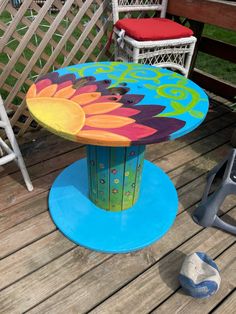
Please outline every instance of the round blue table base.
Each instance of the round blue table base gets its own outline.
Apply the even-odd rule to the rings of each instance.
[[[144,161],[144,166],[141,187],[140,196],[136,204],[132,207],[126,210],[118,212],[114,212],[106,211],[98,207],[88,199],[88,190],[87,163],[85,158],[74,163],[61,172],[54,182],[49,195],[49,207],[52,219],[63,234],[75,243],[90,249],[102,252],[111,253],[125,253],[143,248],[151,244],[162,237],[170,228],[174,221],[177,213],[178,201],[177,193],[174,186],[168,176],[158,167],[148,161]]]

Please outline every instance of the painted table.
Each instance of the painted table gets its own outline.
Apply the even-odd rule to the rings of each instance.
[[[140,64],[109,62],[102,62],[74,65],[48,74],[40,78],[29,89],[26,100],[29,110],[37,122],[52,132],[67,139],[81,143],[87,144],[87,159],[79,160],[62,171],[53,184],[49,197],[49,208],[53,220],[60,230],[70,239],[76,243],[94,250],[119,253],[140,249],[152,243],[164,235],[174,222],[178,205],[177,193],[170,179],[159,167],[144,159],[145,145],[175,139],[195,129],[203,120],[208,110],[208,99],[205,93],[194,83],[180,75],[164,69]]]

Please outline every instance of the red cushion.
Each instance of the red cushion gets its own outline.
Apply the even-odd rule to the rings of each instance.
[[[125,34],[134,39],[141,41],[159,40],[174,39],[180,38],[189,37],[194,34],[192,30],[173,21],[168,19],[162,18],[143,18],[137,19],[128,18],[122,19],[117,21],[115,25],[118,29],[125,29]]]

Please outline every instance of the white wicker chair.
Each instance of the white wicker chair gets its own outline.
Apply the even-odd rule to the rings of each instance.
[[[0,166],[12,161],[15,160],[20,169],[24,179],[26,185],[28,190],[30,191],[34,190],[26,168],[24,161],[22,156],[17,142],[11,126],[9,119],[5,110],[1,96],[0,97],[0,129],[4,129],[5,132],[8,139],[10,143],[11,147],[10,148],[0,136]]]
[[[138,63],[149,64],[161,67],[165,67],[177,70],[187,77],[188,75],[191,61],[196,41],[196,37],[192,36],[183,38],[148,41],[138,41],[126,35],[125,36],[125,31],[114,27],[114,34],[116,43],[115,48],[115,60],[128,61]],[[114,25],[119,19],[120,13],[125,12],[125,13],[129,12],[160,11],[160,18],[164,18],[166,13],[167,4],[168,0],[112,0],[113,14],[113,19]]]

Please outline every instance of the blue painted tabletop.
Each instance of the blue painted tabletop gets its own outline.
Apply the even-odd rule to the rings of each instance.
[[[193,130],[203,121],[208,111],[209,104],[207,95],[200,87],[190,80],[172,71],[147,65],[131,63],[109,62],[96,62],[75,65],[63,68],[39,78],[35,84],[30,88],[27,94],[27,102],[30,112],[37,121],[52,132],[71,140],[87,144],[92,144],[104,146],[121,146],[142,145],[161,142],[167,140],[172,140],[184,135]]]

